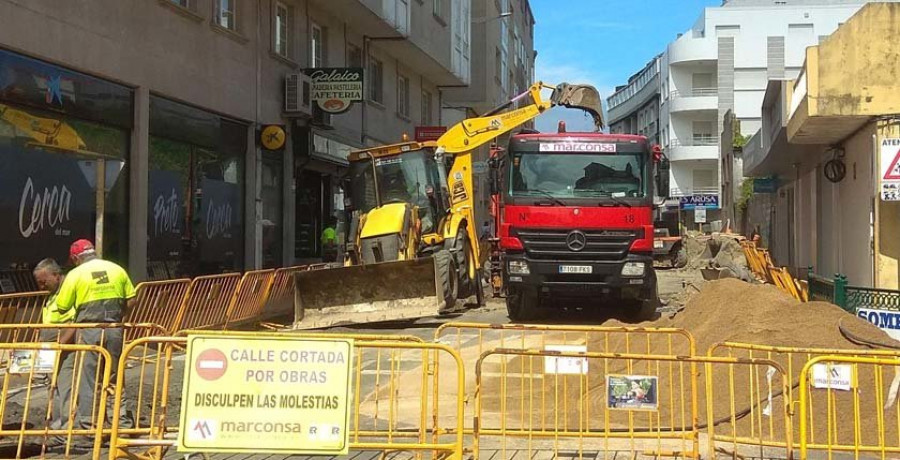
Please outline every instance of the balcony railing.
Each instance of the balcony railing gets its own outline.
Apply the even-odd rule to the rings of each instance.
[[[674,188],[670,189],[670,197],[679,197],[697,195],[719,195],[719,187],[687,187],[685,188]]]
[[[673,147],[686,146],[684,147],[697,146],[718,146],[718,138],[712,135],[698,134],[694,134],[691,138],[681,139],[671,139],[668,146]]]
[[[713,97],[717,96],[718,92],[718,88],[695,88],[688,90],[679,90],[671,91],[669,95],[670,98],[677,98],[700,97]]]

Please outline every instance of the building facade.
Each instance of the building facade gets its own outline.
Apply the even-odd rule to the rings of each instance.
[[[900,38],[900,3],[872,3],[864,7],[829,37],[806,51],[804,64],[794,79],[771,82],[761,107],[762,127],[753,137],[744,153],[744,172],[756,182],[775,183],[774,188],[755,192],[746,210],[748,226],[768,221],[762,235],[778,264],[794,267],[811,267],[819,274],[845,273],[851,285],[898,290],[900,249],[896,235],[900,221],[900,137],[900,84],[896,77],[900,68],[894,47]]]
[[[71,2],[0,0],[0,147],[2,206],[11,217],[0,228],[0,263],[3,269],[28,268],[45,256],[65,260],[68,243],[79,237],[93,238],[105,257],[126,265],[135,280],[171,278],[294,264],[320,257],[319,234],[330,218],[341,217],[347,151],[355,148],[400,140],[402,134],[413,134],[417,126],[441,125],[441,87],[468,85],[470,0],[159,0]],[[363,70],[363,96],[344,113],[330,115],[310,105],[303,110],[286,110],[286,78],[331,68]],[[287,140],[283,148],[269,151],[258,144],[260,127],[273,124],[284,128]]]
[[[629,134],[645,135],[652,144],[660,144],[660,127],[659,120],[661,96],[660,67],[661,55],[655,57],[641,70],[630,77],[627,84],[617,87],[615,92],[607,98],[607,114],[610,133]]]
[[[760,129],[761,121],[759,111],[768,81],[777,78],[794,78],[803,64],[805,47],[815,44],[833,31],[864,4],[864,0],[789,0],[775,3],[765,0],[726,0],[722,6],[706,8],[691,29],[669,44],[660,58],[659,83],[660,102],[659,119],[660,140],[671,163],[671,197],[697,197],[689,201],[716,201],[706,212],[708,221],[722,220],[725,216],[721,211],[723,151],[719,140],[726,114],[731,111],[741,134],[748,137]],[[621,119],[636,116],[640,107],[634,107],[632,111],[616,114]],[[693,224],[695,218],[688,208],[682,215],[683,221]]]

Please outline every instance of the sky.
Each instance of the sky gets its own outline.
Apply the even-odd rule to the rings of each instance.
[[[604,101],[614,90],[615,86],[626,83],[629,76],[639,70],[681,33],[688,31],[700,15],[704,7],[721,5],[721,0],[530,0],[535,19],[535,49],[538,53],[535,68],[536,78],[548,84],[556,84],[561,82],[593,84],[599,90]],[[592,121],[582,110],[556,108],[536,118],[536,128],[542,131],[555,131],[559,120],[566,120],[567,131],[592,130]]]

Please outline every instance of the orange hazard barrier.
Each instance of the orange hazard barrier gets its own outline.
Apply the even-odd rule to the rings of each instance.
[[[32,292],[15,294],[6,294],[0,295],[0,324],[27,324],[38,323],[42,321],[42,316],[41,311],[49,293],[45,291]],[[0,332],[0,342],[9,342],[8,337],[4,332]]]
[[[265,316],[275,316],[288,313],[293,310],[294,288],[293,274],[306,270],[308,266],[296,266],[276,269],[272,285],[266,307]]]
[[[829,459],[840,456],[859,458],[900,458],[900,406],[897,401],[898,388],[900,384],[900,357],[834,356],[816,357],[807,362],[801,371],[799,384],[800,454],[803,459],[809,458],[811,450],[823,450]]]
[[[269,297],[275,275],[275,270],[257,270],[244,273],[233,297],[226,313],[225,328],[250,320],[259,319]]]
[[[807,362],[823,362],[822,356],[853,360],[857,358],[900,359],[900,351],[881,350],[809,348],[773,346],[728,342],[712,345],[707,354],[747,359],[766,359],[776,362],[785,369],[791,384],[787,390],[787,399],[779,392],[772,394],[775,401],[786,400],[796,407],[801,403],[801,391],[796,388],[806,388],[800,384]],[[794,415],[793,427],[799,430],[794,433],[793,441],[795,445],[801,444],[800,430],[804,423],[803,417],[807,417],[805,424],[810,431],[809,449],[819,450],[828,448],[823,441],[834,430],[823,422],[823,414],[827,414],[830,409],[823,399],[816,400],[814,390],[811,394],[812,401],[822,403],[810,408],[807,414]],[[758,437],[770,445],[785,446],[780,437],[769,432],[754,431],[752,426],[736,427],[731,433],[719,431],[716,435],[717,440],[725,442],[733,442],[736,437]],[[860,386],[858,390],[869,395],[860,396],[865,399],[874,397],[874,389]],[[765,382],[767,376],[763,374],[752,377],[756,381]],[[895,430],[892,439],[896,439],[900,449],[900,432]],[[843,415],[851,416],[852,410],[846,406]],[[761,412],[757,411],[751,417],[765,417]],[[843,441],[849,442],[845,432]],[[872,416],[873,410],[866,413]]]
[[[226,314],[236,291],[237,286],[241,279],[241,274],[237,273],[228,274],[201,276],[193,279],[190,284],[189,293],[178,314],[174,324],[173,330],[220,327],[226,324]]]
[[[170,333],[174,332],[179,313],[187,298],[191,283],[191,279],[176,279],[178,280],[142,282],[136,288],[135,306],[126,313],[124,320],[130,323],[150,323],[157,324]]]
[[[100,455],[103,428],[111,413],[97,408],[107,408],[107,390],[111,377],[111,354],[101,346],[48,343],[0,343],[0,354],[11,355],[0,389],[0,441],[0,457],[14,459],[48,455],[48,449],[55,448],[51,456],[70,456],[91,453],[94,459]]]
[[[181,331],[180,334],[200,334],[231,338],[237,344],[242,338],[251,339],[288,337],[300,340],[308,338],[354,339],[350,393],[352,401],[350,409],[349,428],[350,449],[390,452],[402,450],[433,454],[431,458],[461,459],[463,452],[463,391],[465,376],[461,360],[455,351],[444,345],[424,343],[419,338],[408,336],[308,333],[300,334],[218,331]],[[187,337],[149,337],[140,339],[127,345],[122,355],[143,364],[140,368],[126,368],[124,358],[119,365],[119,376],[115,388],[116,411],[126,389],[137,398],[135,418],[138,422],[134,428],[121,428],[116,420],[112,421],[109,458],[161,458],[176,444],[177,434],[181,429],[180,399],[182,394],[181,384],[188,364],[181,353],[187,342]],[[445,378],[436,385],[429,364],[436,354],[448,357],[457,364],[452,368],[448,366]],[[448,415],[440,419],[430,417],[429,410],[440,404]],[[247,408],[247,419],[258,419],[259,409]],[[157,360],[141,359],[151,355],[161,357]]]
[[[790,405],[785,403],[768,407],[787,447],[771,448],[756,440],[743,438],[738,448],[730,452],[712,439],[722,423],[737,423],[742,417],[736,393],[729,388],[729,377],[740,371],[771,373],[775,387],[784,392],[788,384],[783,370],[777,363],[766,360],[716,357],[584,352],[514,349],[494,349],[481,354],[475,366],[474,456],[502,460],[516,458],[618,458],[623,452],[625,458],[668,456],[686,458],[745,458],[763,453],[762,458],[792,458]],[[702,366],[705,380],[691,370]],[[720,410],[715,401],[730,402]],[[705,439],[700,436],[705,432],[710,435]],[[705,452],[700,453],[703,440]]]

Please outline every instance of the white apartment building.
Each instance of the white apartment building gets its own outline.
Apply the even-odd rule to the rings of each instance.
[[[658,91],[660,95],[659,114],[659,139],[671,162],[671,193],[673,197],[720,194],[721,185],[720,160],[720,134],[725,114],[731,109],[740,123],[741,134],[748,136],[760,129],[762,101],[769,79],[795,78],[803,64],[806,47],[817,44],[867,2],[859,0],[726,0],[722,6],[705,8],[693,27],[669,44],[660,58],[659,78],[643,79],[646,85],[658,85],[658,89],[633,88],[630,83],[608,98],[609,118],[614,123],[643,108],[641,104],[628,104],[630,98],[645,98],[648,92]],[[708,221],[720,219],[720,211],[708,208]],[[693,215],[688,211],[681,216],[684,221],[693,222]]]

